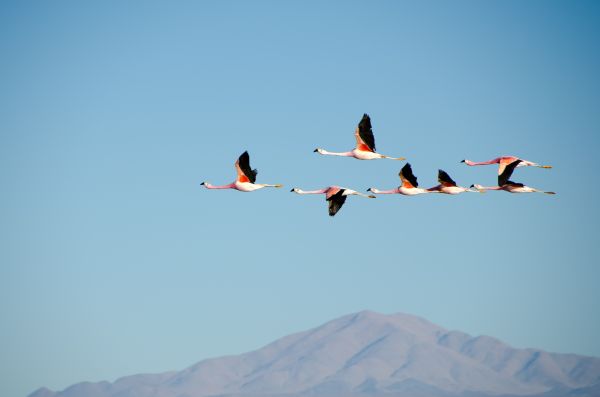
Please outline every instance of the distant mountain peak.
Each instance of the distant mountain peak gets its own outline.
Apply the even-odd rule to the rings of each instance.
[[[565,395],[576,390],[593,391],[600,379],[600,359],[574,355],[555,354],[533,349],[515,349],[494,338],[486,336],[473,337],[460,331],[449,331],[422,318],[402,313],[387,315],[367,310],[340,317],[313,329],[284,337],[260,349],[240,355],[204,360],[182,371],[151,375],[136,375],[122,378],[111,384],[106,382],[77,384],[61,392],[52,392],[47,389],[38,389],[29,397],[181,397],[236,396],[244,397],[267,396],[280,397],[307,396],[332,397],[368,395],[374,397],[389,395],[419,397],[455,397],[499,395],[539,396],[559,390]]]

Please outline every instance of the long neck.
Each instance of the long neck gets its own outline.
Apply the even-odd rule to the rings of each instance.
[[[375,194],[397,194],[399,193],[399,189],[398,188],[387,190],[380,190],[375,188],[371,188],[371,192]]]
[[[330,152],[323,149],[323,150],[320,151],[320,154],[327,155],[339,156],[346,157],[354,157],[354,153],[352,151],[346,152]]]
[[[479,187],[475,187],[479,190],[502,190],[502,186],[487,187],[483,186],[477,186]]]
[[[465,160],[465,163],[470,166],[486,165],[495,164],[499,163],[501,159],[500,158],[496,158],[491,160],[482,162],[474,162],[470,160]]]
[[[226,185],[216,186],[218,185],[213,185],[209,183],[204,183],[204,187],[207,189],[228,189],[235,188],[235,183],[233,183]]]
[[[325,189],[321,189],[317,190],[306,191],[299,189],[298,189],[294,191],[298,194],[322,194],[327,192],[325,191],[329,190],[326,188]]]

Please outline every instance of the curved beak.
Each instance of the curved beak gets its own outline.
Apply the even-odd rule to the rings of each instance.
[[[290,192],[294,192],[294,189],[291,189]]]
[[[205,182],[203,182],[200,184],[201,186],[205,185]]]
[[[369,188],[365,191],[370,191],[368,192],[372,191],[371,188]]]
[[[318,148],[316,150],[315,148],[313,152],[318,152]]]
[[[459,162],[461,163],[465,163],[465,160],[464,159]]]

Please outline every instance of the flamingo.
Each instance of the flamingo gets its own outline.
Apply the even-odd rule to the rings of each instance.
[[[548,192],[539,190],[525,185],[520,183],[513,182],[509,180],[515,168],[519,166],[519,164],[522,160],[519,159],[511,163],[506,166],[502,174],[498,176],[498,186],[494,187],[485,187],[481,185],[476,184],[470,186],[475,188],[480,191],[493,190],[502,190],[506,191],[510,193],[533,193],[535,192],[553,195],[557,193],[553,192]]]
[[[430,193],[440,193],[440,191],[428,189],[418,188],[417,179],[412,172],[412,169],[410,163],[406,163],[403,167],[399,173],[402,184],[397,188],[389,190],[381,190],[374,188],[370,188],[366,190],[376,194],[393,194],[414,195]]]
[[[237,172],[237,179],[233,182],[227,185],[217,186],[211,184],[207,182],[200,183],[207,189],[234,189],[245,192],[251,192],[266,187],[272,187],[279,188],[283,186],[280,184],[259,184],[255,183],[258,170],[254,169],[251,169],[249,155],[247,151],[243,152],[235,163],[235,167]]]
[[[298,188],[294,188],[290,191],[299,194],[326,194],[326,199],[329,203],[328,207],[330,216],[334,216],[340,209],[346,201],[347,196],[352,195],[356,195],[368,198],[376,198],[372,195],[367,195],[353,190],[342,187],[335,186],[331,186],[322,189],[309,191],[305,191]]]
[[[356,148],[351,151],[345,152],[330,152],[320,148],[318,148],[313,151],[323,155],[329,155],[347,157],[353,157],[362,160],[369,160],[385,158],[395,160],[405,160],[404,157],[395,158],[380,154],[375,152],[375,142],[371,124],[370,117],[366,114],[364,114],[355,131],[356,144]]]
[[[485,193],[485,190],[472,190],[472,188],[468,188],[457,186],[456,182],[443,170],[439,169],[438,172],[438,180],[440,184],[427,190],[434,190],[440,193],[455,195],[465,192]]]
[[[513,156],[503,156],[488,161],[480,162],[474,162],[470,160],[465,159],[460,162],[464,163],[469,166],[488,165],[493,164],[499,164],[498,171],[498,175],[502,174],[506,166],[516,161],[516,160],[520,160],[517,166],[520,167],[527,166],[531,166],[548,169],[553,167],[548,165],[541,165],[537,163],[526,160]]]

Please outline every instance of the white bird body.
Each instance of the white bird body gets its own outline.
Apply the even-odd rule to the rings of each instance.
[[[334,216],[339,210],[343,205],[345,201],[347,196],[356,195],[368,198],[375,198],[375,196],[369,195],[364,194],[353,190],[338,186],[330,186],[325,188],[316,190],[306,191],[298,188],[294,188],[290,191],[301,195],[312,194],[326,194],[326,201],[328,201],[329,213],[330,216]]]
[[[477,184],[471,185],[480,191],[493,190],[502,190],[506,191],[510,193],[541,193],[554,195],[555,192],[542,191],[525,185],[521,183],[510,181],[514,169],[518,167],[522,160],[518,159],[511,163],[507,164],[504,169],[502,173],[498,177],[498,186],[492,187],[487,187]]]
[[[396,160],[404,160],[403,156],[395,158],[378,153],[375,150],[375,141],[372,129],[370,118],[367,114],[364,114],[355,131],[356,146],[353,150],[346,152],[331,152],[321,148],[316,149],[313,151],[323,155],[328,155],[346,157],[353,157],[360,160],[389,159]]]
[[[206,182],[200,183],[207,189],[233,189],[244,192],[250,192],[267,187],[272,187],[279,188],[283,186],[280,184],[261,184],[255,183],[257,171],[256,169],[251,169],[248,152],[246,151],[237,160],[234,165],[237,172],[237,177],[235,181],[227,185],[216,186]]]

